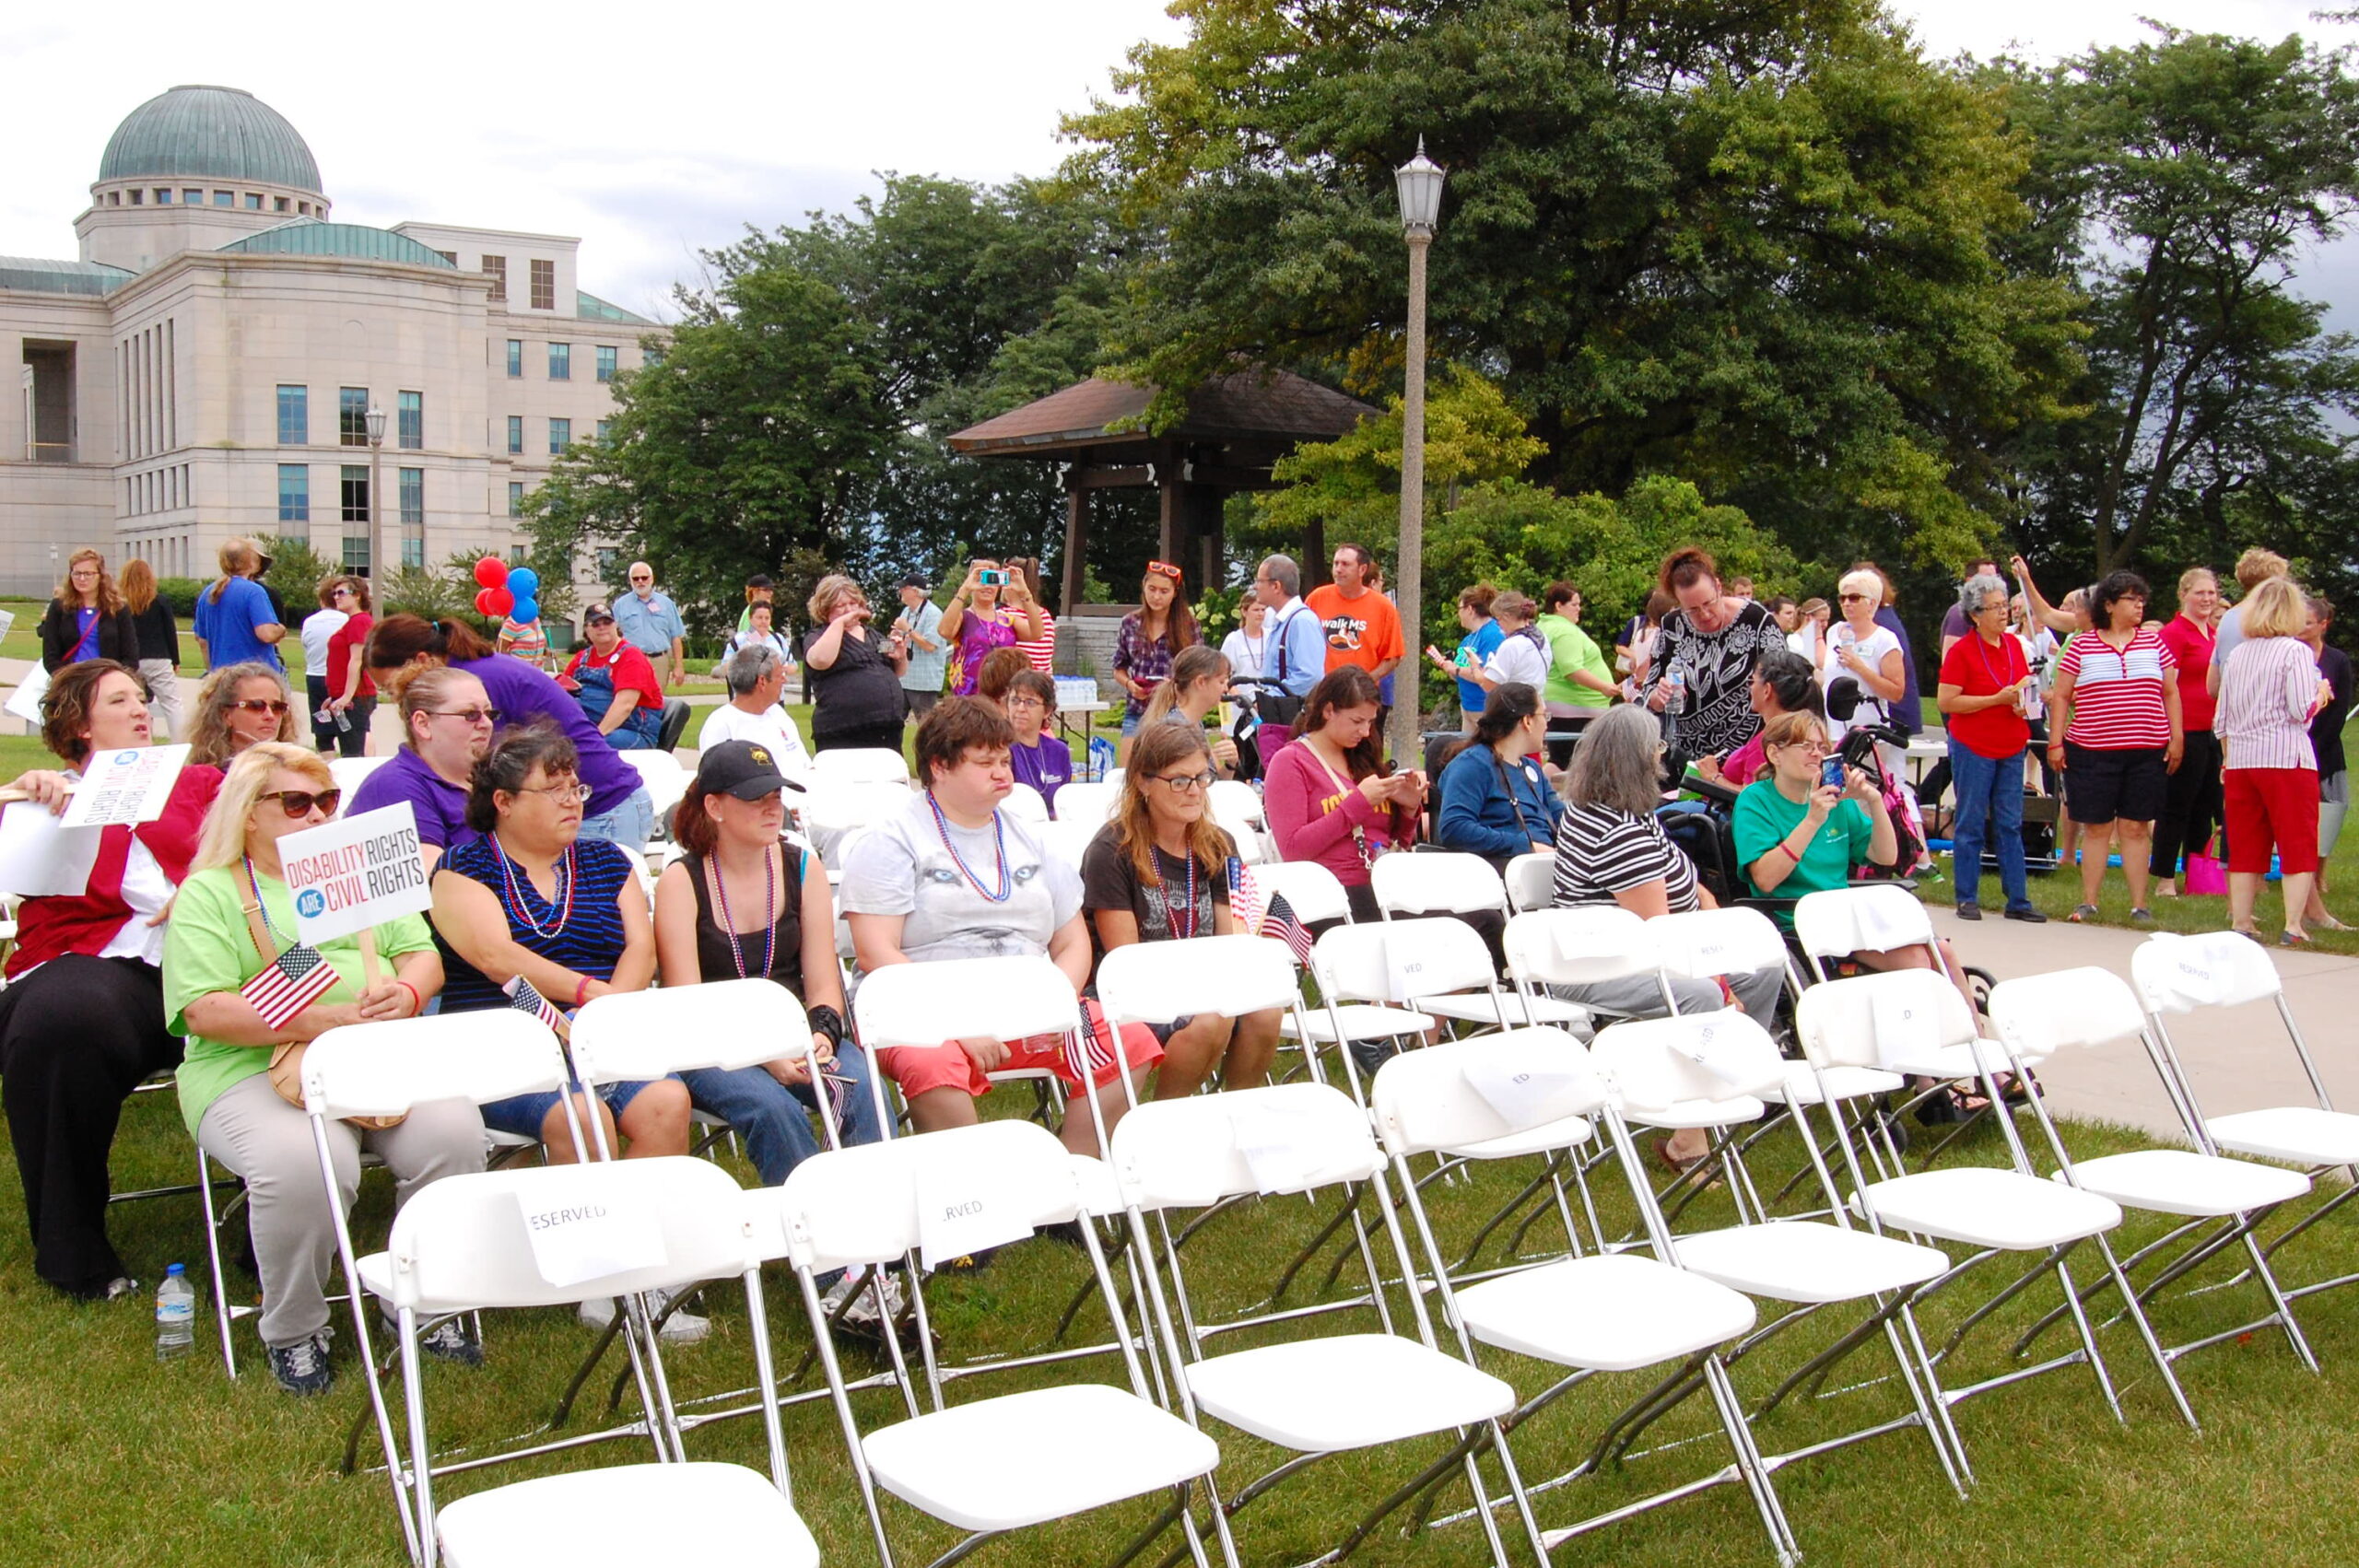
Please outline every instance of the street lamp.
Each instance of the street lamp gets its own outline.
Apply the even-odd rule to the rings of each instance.
[[[384,580],[379,574],[379,563],[382,560],[381,498],[380,461],[387,417],[383,410],[372,404],[365,413],[365,425],[371,453],[369,517],[369,561],[365,575],[381,583]]]
[[[1446,170],[1426,158],[1421,135],[1414,158],[1395,171],[1397,193],[1409,257],[1409,289],[1396,604],[1409,648],[1395,674],[1399,685],[1389,739],[1395,758],[1416,758],[1423,716],[1419,690],[1422,669],[1422,522],[1424,475],[1426,253],[1438,217]]]

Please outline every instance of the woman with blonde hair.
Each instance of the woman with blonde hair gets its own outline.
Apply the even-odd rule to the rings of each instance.
[[[155,570],[144,558],[135,557],[126,562],[122,580],[123,598],[137,634],[137,672],[148,689],[148,706],[154,729],[165,744],[175,741],[184,715],[176,683],[180,652],[176,623],[170,604],[159,596]]]
[[[814,706],[811,720],[811,748],[814,754],[833,749],[902,749],[906,700],[899,682],[908,661],[906,645],[874,634],[869,624],[874,615],[863,589],[848,576],[829,573],[816,583],[807,606],[816,629],[805,638],[804,663]]]
[[[1003,563],[1012,579],[1023,581],[1030,603],[1038,612],[1039,627],[1029,635],[1019,626],[1015,646],[1032,669],[1045,675],[1052,675],[1057,636],[1056,619],[1044,604],[1040,563],[1037,557],[1011,556]]]
[[[192,627],[203,649],[208,670],[248,661],[261,662],[278,670],[285,668],[276,646],[288,633],[265,590],[257,579],[264,566],[264,556],[251,540],[233,537],[221,544],[217,557],[222,576],[198,595]]]
[[[131,666],[138,661],[138,635],[123,597],[106,570],[102,555],[91,547],[76,549],[68,558],[66,574],[47,607],[38,628],[43,670],[51,673],[70,663],[100,657]]]
[[[1232,675],[1228,657],[1206,644],[1199,643],[1181,651],[1173,661],[1170,676],[1157,685],[1142,716],[1142,730],[1161,722],[1182,723],[1202,731],[1205,719],[1218,707]],[[1207,742],[1214,766],[1226,777],[1234,773],[1237,758],[1236,742],[1226,735],[1215,735]]]
[[[332,820],[341,802],[325,760],[298,745],[263,741],[231,766],[204,825],[195,857],[175,901],[163,952],[163,1003],[171,1030],[188,1039],[177,1082],[184,1120],[202,1149],[246,1181],[251,1235],[264,1290],[258,1328],[277,1385],[293,1395],[323,1394],[331,1385],[330,1311],[323,1288],[334,1253],[335,1215],[321,1178],[311,1119],[280,1084],[286,1051],[342,1025],[416,1017],[440,989],[444,970],[424,918],[413,914],[313,944],[335,977],[326,990],[282,1024],[270,1024],[241,989],[298,942],[296,912],[280,861],[280,840]],[[345,1121],[326,1124],[340,1210],[350,1211],[363,1151],[379,1156],[395,1174],[397,1204],[440,1177],[484,1168],[483,1122],[472,1103],[453,1100],[419,1104],[392,1128],[362,1129]],[[483,1358],[464,1316],[449,1320],[425,1340],[428,1352],[471,1365]],[[366,933],[378,957],[372,965],[361,947]]]
[[[190,736],[192,763],[226,768],[240,754],[259,742],[273,741],[295,743],[299,736],[292,696],[281,672],[263,663],[250,662],[216,668],[199,686]]]
[[[2311,720],[2333,695],[2303,636],[2309,620],[2306,600],[2288,578],[2273,577],[2258,584],[2239,605],[2242,638],[2229,654],[2220,683],[2215,723],[2224,744],[2224,788],[2228,849],[2228,895],[2231,929],[2254,937],[2254,907],[2274,848],[2282,876],[2283,923],[2278,945],[2292,947],[2308,943],[2302,921],[2319,861],[2319,790],[2318,759],[2310,731]]]

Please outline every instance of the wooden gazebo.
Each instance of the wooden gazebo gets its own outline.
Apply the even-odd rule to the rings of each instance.
[[[949,437],[952,451],[969,457],[1061,463],[1068,499],[1061,606],[1078,605],[1094,490],[1152,486],[1159,492],[1159,556],[1183,565],[1197,586],[1223,581],[1223,503],[1229,492],[1270,488],[1272,465],[1300,442],[1334,440],[1376,409],[1288,371],[1246,370],[1210,380],[1189,396],[1187,415],[1172,428],[1154,435],[1132,427],[1144,412],[1156,388],[1092,378]],[[1323,562],[1305,561],[1306,571],[1316,573]]]

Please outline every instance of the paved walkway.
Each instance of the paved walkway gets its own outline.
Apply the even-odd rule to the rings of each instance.
[[[2171,1035],[2207,1116],[2310,1101],[2311,1090],[2273,1007],[2255,1004],[2174,1018]],[[1977,925],[1958,922],[1947,908],[1936,907],[1931,918],[1938,932],[1953,940],[1964,961],[2001,978],[2091,965],[2129,978],[2130,954],[2146,937],[2143,932],[2057,921],[2036,926],[1999,919],[1994,910]],[[2184,1132],[2142,1047],[2132,1039],[2055,1058],[2039,1071],[2051,1106],[2060,1113],[2137,1128],[2155,1137],[2185,1142]],[[2359,958],[2271,949],[2290,1004],[2339,1109],[2359,1109]]]

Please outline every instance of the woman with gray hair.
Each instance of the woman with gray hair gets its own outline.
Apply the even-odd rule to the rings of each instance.
[[[871,634],[872,612],[863,590],[848,576],[831,573],[819,580],[807,604],[816,630],[804,639],[804,665],[813,699],[812,750],[870,748],[898,751],[902,748],[906,701],[899,682],[907,664],[906,646]]]
[[[1669,841],[1654,813],[1661,802],[1662,743],[1655,716],[1637,705],[1613,708],[1589,725],[1560,787],[1567,806],[1556,826],[1554,901],[1557,907],[1615,905],[1646,919],[1716,907],[1684,852]],[[1661,986],[1653,976],[1552,988],[1553,994],[1600,1012],[1628,1017],[1661,1016],[1667,1012]],[[1724,977],[1740,1008],[1766,1025],[1772,1020],[1784,977],[1781,965]],[[1706,979],[1674,978],[1669,982],[1681,1013],[1709,1012],[1725,1006],[1721,985]],[[1665,1164],[1683,1171],[1705,1154],[1709,1140],[1701,1130],[1685,1130],[1656,1143]]]
[[[2007,919],[2036,923],[2046,919],[2029,901],[2022,833],[2024,758],[2030,741],[2027,708],[2036,685],[2021,640],[2008,632],[2009,594],[2006,583],[1993,573],[1973,576],[1961,587],[1959,602],[1969,629],[1943,656],[1936,700],[1945,724],[1955,804],[1953,836],[1957,913],[1962,919],[1979,920],[1979,887],[1985,835],[1999,863]]]

